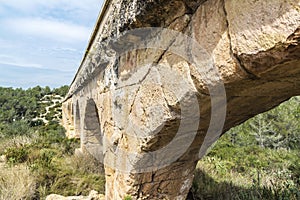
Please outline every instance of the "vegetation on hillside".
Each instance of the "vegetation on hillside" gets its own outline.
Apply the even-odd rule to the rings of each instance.
[[[67,139],[65,136],[65,129],[60,125],[61,113],[61,101],[69,88],[66,86],[52,90],[48,87],[42,88],[38,86],[27,90],[7,88],[0,88],[0,184],[0,200],[35,199],[44,199],[48,194],[55,193],[63,195],[87,195],[93,188],[104,193],[104,179],[103,170],[98,162],[92,157],[78,155],[74,156],[74,150],[79,147],[79,141],[75,139]]]
[[[53,193],[64,195],[87,195],[93,189],[103,193],[105,183],[102,166],[93,157],[74,155],[75,148],[79,148],[79,141],[75,139],[65,139],[65,131],[59,122],[61,118],[61,100],[68,90],[67,86],[51,90],[48,86],[44,88],[38,86],[25,90],[0,87],[0,200],[33,199],[44,199],[48,194]],[[240,199],[244,200],[253,199],[285,199],[300,200],[300,97],[295,97],[274,109],[265,113],[261,114],[230,130],[220,138],[207,155],[198,164],[193,184],[188,199]]]

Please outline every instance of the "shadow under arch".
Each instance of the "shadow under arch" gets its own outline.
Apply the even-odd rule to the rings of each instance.
[[[74,121],[74,125],[76,136],[78,136],[79,138],[81,131],[81,123],[80,110],[79,103],[80,102],[76,101],[75,105],[72,106],[74,106],[72,110],[72,111],[75,115],[73,119]]]
[[[88,99],[86,103],[84,118],[83,123],[83,129],[81,135],[81,147],[99,161],[103,161],[103,134],[101,130],[100,123],[100,121],[97,107],[95,101],[92,99]]]

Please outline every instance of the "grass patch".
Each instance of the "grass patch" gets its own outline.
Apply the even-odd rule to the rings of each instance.
[[[0,199],[5,200],[31,199],[35,199],[35,193],[36,183],[35,176],[33,176],[30,170],[26,165],[22,164],[17,166],[11,167],[0,165]]]
[[[203,200],[201,199],[224,200],[238,199],[247,200],[286,200],[300,200],[300,188],[299,167],[300,159],[298,150],[288,150],[282,149],[278,150],[272,149],[265,149],[255,146],[241,147],[235,146],[223,148],[226,141],[226,137],[219,140],[209,154],[199,161],[196,170],[192,188],[188,200]]]

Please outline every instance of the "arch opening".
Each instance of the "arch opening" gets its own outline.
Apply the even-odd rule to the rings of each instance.
[[[95,101],[92,99],[88,99],[86,104],[83,125],[83,129],[81,137],[81,144],[82,148],[86,150],[89,153],[95,158],[100,161],[104,160],[103,159],[103,144],[102,140],[103,136],[100,125],[100,121],[97,107]]]
[[[75,110],[75,115],[73,119],[74,121],[75,137],[79,137],[80,135],[81,125],[80,120],[81,122],[80,113],[79,103],[78,100],[74,106],[76,107],[72,109]]]

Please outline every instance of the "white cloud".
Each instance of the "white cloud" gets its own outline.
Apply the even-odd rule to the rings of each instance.
[[[52,49],[55,51],[59,51],[72,52],[78,52],[78,50],[74,48],[64,47],[57,47]]]
[[[39,15],[44,12],[49,14],[51,11],[55,11],[59,10],[67,12],[67,15],[72,18],[77,17],[83,19],[90,20],[94,17],[89,14],[94,13],[98,13],[103,2],[103,0],[87,0],[83,1],[77,0],[53,0],[49,1],[41,0],[0,0],[0,10],[6,7],[14,9],[18,11],[32,16],[36,14]]]
[[[1,49],[14,48],[15,46],[13,44],[6,40],[0,38],[0,43]]]
[[[0,64],[15,66],[29,68],[29,67],[32,68],[42,68],[42,65],[38,64],[30,63],[26,63],[10,62],[0,61]]]
[[[53,20],[34,18],[18,18],[14,19],[8,19],[3,22],[5,28],[12,29],[16,33],[26,34],[33,37],[40,37],[55,40],[68,42],[77,41],[75,42],[82,41],[87,41],[90,35],[91,30],[87,27],[79,25],[63,22]]]
[[[11,7],[16,9],[23,10],[31,11],[36,8],[40,6],[51,8],[59,7],[79,9],[90,10],[94,10],[97,5],[101,4],[103,0],[87,0],[83,1],[73,0],[54,0],[50,1],[34,0],[25,1],[21,0],[0,0],[0,4]],[[90,5],[95,5],[93,6]]]
[[[22,67],[40,68],[42,68],[42,65],[40,64],[33,63],[27,62],[23,60],[17,59],[15,57],[8,55],[4,54],[0,54],[0,64],[15,66]]]

